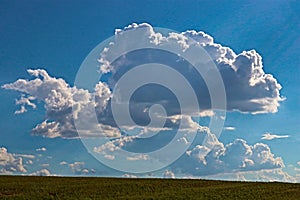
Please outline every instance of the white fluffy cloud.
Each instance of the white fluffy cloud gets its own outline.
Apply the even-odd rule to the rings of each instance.
[[[22,157],[18,156],[15,156],[15,155],[8,152],[6,148],[2,147],[0,149],[0,173],[8,174],[11,173],[19,173],[28,171],[24,168]]]
[[[265,133],[265,135],[264,133],[261,139],[266,140],[271,140],[276,139],[287,138],[291,137],[288,135],[278,135],[269,133]]]
[[[81,173],[82,169],[85,164],[84,162],[75,162],[70,164],[69,165],[69,166],[72,172],[75,173]]]
[[[51,176],[52,175],[50,171],[47,169],[42,169],[40,170],[39,170],[30,174],[30,175],[35,176]]]
[[[113,160],[115,159],[115,156],[112,154],[116,154],[114,153],[119,150],[127,144],[133,142],[133,138],[134,139],[137,137],[135,136],[125,136],[123,137],[114,139],[98,147],[94,147],[93,151],[96,153],[98,153],[104,155],[106,159]],[[136,160],[144,158],[147,158],[147,156],[143,156],[139,157],[129,157],[126,159],[131,160]]]
[[[69,166],[71,170],[74,174],[79,175],[94,174],[95,172],[95,170],[94,169],[90,169],[90,170],[84,167],[85,165],[85,163],[83,162],[76,162],[69,164]]]
[[[224,146],[223,144],[216,140],[215,145],[210,148],[208,146],[196,145],[171,166],[173,167],[172,171],[192,176],[200,176],[216,174],[223,173],[227,173],[249,171],[257,171],[265,169],[280,169],[284,167],[283,160],[279,157],[275,157],[268,146],[268,145],[261,143],[257,143],[253,145],[248,145],[245,140],[240,139],[236,139],[235,141]]]
[[[170,137],[166,134],[149,140],[151,142],[136,145],[136,136],[123,135],[117,126],[113,118],[110,104],[113,93],[112,89],[121,76],[136,65],[154,62],[172,66],[186,78],[194,90],[199,101],[200,108],[206,112],[205,116],[212,116],[210,96],[204,81],[194,68],[186,61],[179,56],[164,52],[156,52],[151,50],[132,52],[118,58],[115,62],[111,63],[108,58],[126,46],[126,42],[141,42],[150,46],[165,46],[172,45],[178,48],[183,52],[193,48],[203,48],[210,56],[220,72],[226,90],[227,102],[227,111],[245,112],[254,114],[261,113],[272,113],[277,112],[280,101],[285,100],[280,95],[281,86],[271,74],[266,74],[263,69],[262,58],[255,50],[246,51],[236,53],[228,47],[215,43],[213,38],[204,32],[190,31],[165,35],[154,31],[150,24],[133,24],[123,29],[116,29],[116,40],[108,45],[103,52],[99,52],[100,72],[109,74],[106,84],[100,81],[94,86],[94,90],[90,91],[71,86],[63,79],[50,76],[45,69],[29,69],[28,73],[33,76],[33,80],[20,79],[12,83],[3,85],[2,88],[22,92],[21,98],[15,102],[22,107],[15,114],[25,113],[29,107],[36,108],[36,102],[43,102],[46,112],[44,121],[36,125],[30,134],[51,138],[59,137],[64,138],[79,138],[77,131],[81,132],[81,137],[94,137],[105,136],[113,138],[108,142],[92,150],[103,155],[110,160],[116,159],[112,153],[122,148],[128,148],[129,144],[138,150],[143,147],[164,145]],[[203,127],[191,119],[195,111],[188,108],[182,108],[189,112],[180,113],[180,105],[172,93],[156,85],[149,85],[147,90],[140,89],[133,95],[130,107],[132,116],[137,123],[137,127],[123,126],[129,129],[140,128],[145,124],[149,124],[149,106],[159,103],[164,106],[168,114],[163,131],[165,133],[178,129],[178,124],[181,123],[181,127],[187,134],[178,141],[188,145],[194,142],[189,150],[177,161],[172,166],[172,170],[169,174],[178,172],[194,176],[241,171],[282,168],[284,165],[282,159],[273,155],[269,147],[265,144],[259,143],[252,145],[247,144],[244,140],[238,139],[226,145],[222,144],[210,131],[207,127]],[[75,162],[68,165],[74,174],[84,174],[91,173],[84,166],[84,162]],[[123,34],[127,30],[137,31],[140,37],[134,38],[134,41],[128,41]],[[189,140],[188,133],[195,133],[202,138],[202,142]],[[128,157],[127,160],[147,160],[147,155],[137,157]],[[92,114],[96,111],[99,123],[91,123]],[[78,121],[82,130],[75,130],[74,119]],[[146,133],[156,131],[156,127],[140,131]],[[234,127],[225,127],[224,130],[234,130]],[[274,135],[263,135],[267,138],[274,137]],[[173,79],[167,74],[164,79]],[[203,138],[206,138],[206,143],[202,146]],[[197,115],[202,117],[201,112]]]
[[[36,100],[35,99],[35,97],[31,96],[30,96],[26,98],[24,96],[20,96],[22,97],[18,100],[16,100],[16,104],[18,105],[22,105],[21,106],[20,110],[15,111],[15,114],[20,114],[28,111],[27,110],[27,108],[26,110],[25,105],[31,106],[32,108],[36,108],[36,105],[30,101]]]
[[[204,109],[209,109],[210,105],[209,95],[204,82],[201,77],[191,69],[187,62],[181,61],[171,62],[167,55],[160,53],[146,51],[134,56],[124,56],[119,59],[122,59],[111,64],[107,59],[110,55],[115,53],[116,49],[123,48],[129,40],[123,39],[123,32],[127,30],[134,30],[139,34],[141,42],[151,45],[177,45],[182,51],[186,51],[190,48],[204,48],[212,58],[220,72],[225,86],[227,98],[227,109],[253,113],[257,113],[276,112],[280,101],[284,99],[280,95],[279,91],[281,87],[273,76],[263,71],[262,58],[255,50],[247,51],[238,54],[228,47],[215,43],[212,37],[203,32],[192,31],[188,31],[180,33],[171,33],[165,36],[158,32],[155,32],[151,25],[143,23],[143,24],[133,24],[123,29],[116,30],[116,41],[112,42],[103,52],[99,52],[100,57],[101,69],[103,73],[111,72],[111,77],[107,84],[100,82],[95,85],[93,93],[86,90],[70,86],[64,79],[51,77],[44,69],[29,69],[27,72],[36,78],[32,80],[20,79],[13,83],[3,85],[1,88],[15,90],[21,92],[22,96],[16,103],[21,106],[20,110],[15,112],[19,114],[27,111],[28,106],[36,109],[35,101],[40,101],[44,102],[46,113],[45,120],[39,124],[32,130],[32,134],[52,138],[56,137],[69,138],[77,138],[78,134],[74,126],[74,119],[82,118],[86,119],[79,121],[80,127],[84,127],[81,131],[81,137],[90,137],[99,136],[99,132],[105,136],[118,137],[121,135],[112,118],[109,104],[112,92],[111,89],[116,80],[133,66],[123,64],[130,63],[139,64],[139,62],[161,61],[164,64],[168,64],[181,72],[188,80],[194,89],[199,100],[200,107]],[[146,105],[142,110],[155,103],[160,100],[166,102],[165,107],[170,110],[170,114],[178,114],[178,104],[175,103],[175,97],[168,95],[162,95],[166,92],[153,86],[151,90],[141,92],[132,102],[132,110],[137,121],[142,124],[149,120],[147,113],[141,113],[141,105]],[[90,114],[96,110],[100,123],[96,124],[89,123]],[[152,95],[152,90],[156,90],[157,95]],[[140,60],[142,56],[147,60]],[[147,102],[144,101],[147,96]]]
[[[179,174],[180,176],[197,177],[228,173],[235,173],[251,171],[270,170],[281,169],[284,167],[284,163],[282,159],[274,155],[268,145],[261,143],[257,143],[253,145],[249,145],[245,140],[237,139],[230,143],[225,145],[218,140],[215,135],[211,133],[209,129],[198,125],[198,129],[196,137],[194,141],[184,142],[187,146],[192,142],[190,147],[185,154],[172,164],[170,168],[175,175]],[[94,148],[94,152],[103,154],[108,159],[115,159],[114,155],[118,155],[118,151],[122,148],[125,149],[134,145],[134,137],[128,136],[121,139],[116,139],[106,143],[98,148]],[[127,160],[131,161],[152,159],[146,155],[148,154],[141,154],[138,156],[132,157],[128,157]],[[160,143],[162,141],[148,138],[152,146]],[[137,146],[136,149],[142,148],[141,146]]]
[[[110,96],[110,92],[106,85],[101,82],[95,86],[95,90],[94,93],[90,93],[89,91],[72,87],[61,78],[56,78],[49,76],[45,70],[39,69],[33,70],[29,69],[28,72],[36,79],[30,80],[20,79],[13,83],[3,85],[2,88],[20,91],[28,96],[23,96],[17,102],[23,106],[35,105],[31,100],[36,100],[44,102],[44,106],[46,110],[46,119],[32,130],[32,135],[38,135],[51,138],[59,137],[66,138],[78,138],[78,133],[74,126],[74,118],[77,118],[81,109],[85,108],[85,111],[94,112],[91,109],[96,109],[101,110],[107,103]],[[106,136],[118,136],[120,133],[118,129],[108,125],[98,124],[92,124],[88,123],[90,118],[90,113],[82,113],[85,125],[85,130],[81,130],[85,137],[102,136],[96,134],[94,130],[98,129],[97,134],[101,129],[100,133]],[[97,102],[93,101],[96,97]],[[35,108],[37,106],[31,106]]]
[[[171,171],[169,170],[165,170],[163,174],[163,177],[166,178],[170,178],[174,179],[175,178],[175,174]]]
[[[181,73],[185,75],[197,93],[196,95],[200,99],[199,103],[202,108],[209,108],[211,102],[203,100],[209,99],[209,95],[201,81],[201,77],[196,73],[191,68],[187,63],[181,62],[170,62],[170,54],[164,55],[161,51],[158,58],[154,52],[147,51],[139,54],[135,57],[131,55],[121,57],[118,61],[110,62],[109,58],[121,49],[134,43],[138,39],[140,43],[149,46],[168,46],[172,45],[177,47],[186,52],[190,48],[202,48],[206,50],[215,63],[221,74],[225,86],[227,98],[227,110],[237,110],[242,112],[259,113],[277,112],[279,102],[283,100],[279,92],[281,88],[276,79],[270,74],[265,74],[263,69],[262,58],[255,50],[248,51],[244,51],[238,54],[228,47],[215,43],[213,38],[202,31],[198,32],[192,30],[180,33],[170,33],[166,37],[154,30],[151,25],[145,23],[141,24],[133,24],[127,27],[123,30],[119,29],[116,32],[116,40],[110,44],[101,54],[100,62],[102,63],[100,70],[104,73],[112,72],[113,76],[113,80],[117,81],[120,76],[132,67],[129,63],[140,64],[140,57],[142,56],[149,62],[161,61],[159,62],[173,67]],[[128,30],[132,31],[136,31],[135,38],[130,38],[123,32]],[[155,98],[145,92],[144,96],[151,97],[154,101]],[[129,69],[123,69],[125,65]],[[142,63],[146,62],[143,59]]]

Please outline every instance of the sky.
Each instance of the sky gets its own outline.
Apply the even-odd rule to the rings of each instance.
[[[194,178],[300,182],[300,135],[299,114],[300,36],[300,3],[296,1],[200,1],[118,1],[6,1],[0,0],[0,95],[1,99],[0,144],[0,174],[139,177]],[[217,68],[223,82],[219,83],[213,73],[207,76],[212,84],[217,84],[213,91],[224,87],[226,95],[226,118],[211,111],[210,88],[205,77],[190,69],[191,60],[186,57],[191,48],[203,59],[209,55],[209,66]],[[111,105],[119,106],[114,87],[118,81],[124,80],[120,87],[150,81],[155,77],[155,84],[148,84],[132,93],[130,110],[134,125],[118,106],[115,113]],[[142,45],[157,49],[120,53],[130,45]],[[209,127],[209,120],[217,119],[224,124],[220,133],[216,135],[214,127]],[[90,77],[96,77],[96,83],[87,89],[79,87],[89,82]],[[173,71],[160,65],[144,65],[142,69],[135,66],[155,62],[171,66]],[[152,155],[151,151],[167,146],[172,143],[164,153]],[[81,76],[86,66],[94,70],[88,77]],[[130,90],[125,88],[119,95],[127,95]],[[133,77],[120,78],[128,73],[133,72]],[[93,124],[93,111],[99,123]],[[161,119],[165,120],[163,127],[158,127]],[[115,55],[122,55],[114,61],[110,59]],[[199,104],[200,112],[195,111],[195,104]],[[186,79],[192,88],[183,84]],[[192,92],[197,100],[190,103],[193,99]],[[165,107],[152,106],[158,103]],[[153,124],[149,123],[149,113]],[[119,124],[116,116],[121,116]],[[179,105],[183,107],[181,115]],[[151,138],[158,130],[159,134]],[[158,83],[165,84],[162,88]]]

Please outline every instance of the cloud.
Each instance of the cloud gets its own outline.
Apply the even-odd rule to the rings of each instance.
[[[28,159],[34,159],[35,157],[35,155],[27,154],[13,154],[13,156],[20,157]]]
[[[69,164],[69,166],[72,172],[75,173],[81,173],[82,169],[82,167],[86,164],[83,162],[76,162]]]
[[[33,163],[33,161],[31,160],[27,160],[26,163],[28,165],[32,165]]]
[[[104,157],[109,160],[114,160],[115,158],[115,156],[113,155],[111,155],[104,153]]]
[[[236,129],[235,127],[229,126],[228,127],[224,127],[223,129],[228,131],[232,131]]]
[[[86,174],[95,173],[95,170],[93,169],[89,170],[86,168],[84,168],[85,164],[84,162],[75,162],[70,164],[69,165],[69,166],[72,172],[77,175],[81,175]]]
[[[166,178],[170,178],[174,179],[175,178],[175,174],[171,171],[167,170],[165,170],[163,174],[163,177]]]
[[[27,172],[27,171],[24,167],[22,158],[8,152],[6,148],[2,147],[0,149],[0,173],[6,174],[15,173]]]
[[[98,83],[95,87],[94,93],[89,93],[89,91],[72,87],[61,78],[55,78],[50,76],[45,70],[41,69],[32,70],[27,70],[29,74],[36,78],[32,80],[20,79],[13,83],[3,85],[2,88],[7,89],[15,90],[23,93],[21,99],[17,101],[17,104],[22,104],[22,106],[30,106],[35,107],[31,101],[34,100],[44,102],[44,106],[46,110],[46,119],[35,127],[31,132],[32,135],[37,135],[52,138],[58,137],[67,138],[78,138],[78,134],[74,124],[74,118],[78,118],[78,114],[84,107],[85,113],[81,112],[81,117],[86,120],[81,123],[86,123],[82,127],[86,127],[86,129],[82,130],[83,136],[88,137],[102,136],[113,137],[118,136],[120,133],[118,129],[110,126],[111,125],[95,124],[88,123],[91,116],[90,112],[93,112],[93,108],[99,111],[104,107],[105,107],[110,96],[110,91],[104,83]],[[97,102],[93,101],[96,97]],[[73,107],[73,113],[72,110],[72,105]]]
[[[224,173],[233,173],[247,171],[257,171],[267,169],[279,169],[284,167],[283,160],[279,157],[275,157],[271,151],[268,145],[261,143],[257,143],[253,145],[248,145],[245,140],[240,139],[236,139],[231,143],[224,145],[218,141],[215,141],[215,145],[210,148],[206,146],[198,145],[194,146],[189,150],[179,159],[171,165],[174,173],[184,174],[187,176],[201,176],[217,174]]]
[[[269,133],[265,133],[261,139],[266,140],[271,140],[275,139],[288,138],[291,136],[287,135],[278,135]]]
[[[98,147],[94,147],[93,152],[101,154],[105,156],[105,158],[110,159],[108,160],[113,160],[115,159],[114,153],[119,150],[127,144],[132,142],[135,137],[136,139],[136,136],[124,136],[124,137],[113,139],[110,141],[109,141]],[[128,157],[127,160],[131,160],[138,159],[140,158],[132,157]],[[146,158],[145,156],[144,158]]]
[[[129,174],[123,174],[122,177],[125,178],[139,178],[135,175]]]
[[[144,154],[139,154],[138,156],[128,157],[125,159],[133,161],[140,160],[148,160],[149,159],[148,155]]]
[[[174,137],[174,131],[167,129],[152,137],[144,139],[134,135],[126,135],[120,138],[113,138],[101,145],[93,147],[93,152],[98,154],[102,154],[106,159],[113,160],[116,158],[116,155],[122,155],[124,149],[130,152],[145,152],[145,154],[141,153],[137,155],[130,156],[131,154],[129,153],[125,160],[132,161],[145,160],[149,161],[156,158],[150,157],[147,153],[158,149],[169,143],[169,140]],[[191,117],[187,116],[173,116],[169,119],[171,123],[176,124],[181,123],[181,129],[179,130],[182,134],[181,135],[176,142],[180,145],[181,144],[187,147],[192,142],[192,138],[196,133],[209,132],[206,136],[206,145],[210,147],[214,146],[216,143],[218,144],[217,138],[213,135],[207,127],[201,126],[197,123],[193,121]]]
[[[295,171],[300,172],[300,168],[295,167],[294,170]]]
[[[49,167],[51,165],[48,163],[42,163],[44,164],[40,164],[40,166],[45,167]]]
[[[47,149],[44,147],[40,147],[42,148],[37,148],[36,151],[39,152],[40,151],[45,152]]]
[[[213,175],[197,177],[200,178],[204,179],[221,180],[219,179],[226,180],[247,181],[251,181],[270,182],[300,182],[300,179],[297,179],[297,177],[290,176],[287,172],[284,172],[282,168],[278,168],[280,169],[267,169],[255,171],[247,171],[228,173],[222,173]]]
[[[25,105],[31,106],[32,108],[36,108],[36,105],[33,103],[31,102],[36,99],[34,98],[36,97],[31,96],[25,97],[24,95],[18,100],[16,100],[16,104],[18,105],[22,105],[21,106],[20,110],[15,111],[15,114],[20,114],[28,111],[27,110],[27,108],[26,110]]]
[[[64,161],[63,161],[58,164],[62,165],[67,165],[68,163]]]
[[[264,72],[262,58],[255,50],[235,52],[230,48],[215,42],[213,37],[201,31],[187,31],[180,33],[163,34],[155,31],[151,25],[145,23],[141,24],[133,24],[127,27],[115,31],[116,40],[110,43],[99,55],[100,71],[106,75],[107,80],[104,82],[100,81],[90,90],[70,86],[63,78],[57,78],[50,75],[43,69],[29,69],[28,73],[33,77],[31,80],[19,79],[15,82],[3,85],[2,88],[22,92],[21,98],[15,102],[21,107],[15,114],[25,113],[29,107],[35,109],[38,102],[43,102],[46,111],[44,120],[32,129],[30,134],[50,138],[60,137],[65,139],[79,138],[77,131],[81,131],[80,137],[86,138],[101,137],[109,137],[110,141],[93,148],[94,153],[99,153],[109,160],[115,159],[114,153],[122,149],[132,150],[153,151],[168,143],[178,129],[185,133],[177,142],[186,145],[192,145],[179,160],[174,163],[168,174],[182,173],[192,176],[199,176],[225,173],[279,169],[284,166],[282,159],[274,156],[268,145],[261,143],[250,145],[242,139],[237,139],[226,145],[220,142],[208,127],[201,126],[193,120],[193,116],[204,117],[214,115],[211,106],[210,94],[203,78],[187,61],[178,55],[174,55],[169,52],[147,50],[130,52],[111,62],[111,57],[132,43],[139,43],[153,48],[161,46],[178,48],[181,52],[187,52],[193,48],[206,50],[219,71],[225,86],[227,101],[226,111],[233,111],[252,114],[277,112],[280,102],[284,100],[280,95],[281,86],[273,76]],[[172,67],[188,81],[196,95],[201,112],[197,113],[189,104],[182,108],[175,95],[166,88],[153,84],[149,84],[136,90],[130,101],[130,113],[136,125],[129,123],[125,117],[120,131],[115,121],[111,111],[112,97],[116,92],[127,95],[129,91],[113,91],[115,84],[124,74],[133,68],[144,63],[160,63]],[[68,165],[74,174],[87,174],[91,171],[86,169],[83,162],[75,162]],[[151,105],[160,104],[165,108],[167,116],[163,117],[159,114],[150,116]],[[153,121],[165,119],[164,127],[157,127],[157,122],[148,127],[142,127]],[[126,158],[130,161],[141,160],[149,160],[148,156],[139,156]],[[138,37],[128,39],[124,33],[128,30],[134,31]],[[171,76],[162,74],[165,80],[181,87]],[[149,142],[137,137],[144,135],[148,136],[157,131],[163,133],[147,138]],[[136,131],[136,136],[125,134],[123,130]],[[141,81],[150,75],[146,73],[138,77]],[[76,130],[74,119],[80,124],[81,130]],[[92,116],[95,112],[99,123],[94,123]],[[209,78],[213,79],[216,77],[210,77],[211,69],[205,72]],[[191,141],[191,134],[197,134],[195,141]],[[186,94],[185,87],[179,88],[182,94]],[[234,127],[225,127],[224,130],[234,130]],[[262,137],[274,137],[271,133]]]
[[[48,169],[43,169],[39,170],[30,174],[30,175],[35,176],[51,176],[52,175]]]
[[[255,175],[254,180],[263,181],[268,181],[275,182],[273,181],[280,182],[299,182],[300,179],[298,180],[294,177],[288,174],[288,173],[283,171],[283,169],[274,169],[272,170],[264,170],[256,172],[256,175],[254,171],[253,175]]]
[[[220,159],[230,165],[231,168],[235,168],[245,170],[256,170],[265,169],[280,168],[284,167],[283,160],[279,157],[274,157],[268,145],[261,143],[257,143],[252,146],[247,144],[244,140],[240,139],[236,139],[234,142],[227,145],[226,146],[224,154],[220,158]]]
[[[215,43],[213,37],[201,31],[188,31],[166,35],[154,31],[151,25],[145,23],[141,24],[133,24],[123,29],[116,29],[116,40],[108,45],[103,52],[99,52],[100,70],[104,73],[110,73],[107,83],[99,82],[92,91],[70,86],[64,79],[52,77],[44,69],[29,69],[27,73],[36,78],[32,80],[20,79],[12,83],[3,85],[2,88],[22,92],[22,97],[15,102],[21,107],[17,114],[26,112],[28,107],[36,108],[36,101],[42,101],[46,110],[45,120],[32,129],[31,134],[51,138],[59,137],[64,138],[79,138],[74,125],[74,119],[79,119],[81,137],[97,137],[101,136],[114,137],[120,137],[121,133],[113,119],[110,108],[112,89],[116,81],[126,72],[138,64],[156,61],[166,65],[172,66],[186,78],[196,93],[201,110],[210,110],[210,97],[205,83],[199,74],[183,59],[173,59],[174,55],[161,52],[143,51],[123,56],[113,63],[107,58],[126,46],[126,42],[134,42],[138,38],[124,39],[124,31],[128,30],[135,31],[141,43],[151,46],[171,46],[176,47],[183,51],[187,51],[192,48],[205,49],[218,68],[225,85],[227,100],[227,111],[249,112],[254,114],[259,113],[277,112],[279,104],[283,99],[279,92],[281,87],[273,76],[264,72],[261,56],[254,50],[242,52],[238,54],[228,47]],[[148,90],[142,90],[132,99],[131,106],[132,116],[138,124],[147,124],[149,120],[148,112],[142,112],[155,103],[162,103],[170,116],[180,114],[180,107],[175,97],[164,89],[156,85],[148,86]],[[95,110],[100,123],[92,123],[90,119]],[[194,111],[188,108],[182,108],[187,112],[184,114],[192,116]],[[169,128],[174,128],[177,124],[173,124],[168,120]],[[165,76],[166,79],[172,79],[172,77]],[[157,94],[153,96],[153,90]]]
[[[148,63],[158,61],[163,64],[173,67],[186,77],[197,94],[201,108],[206,109],[210,109],[210,101],[205,100],[210,97],[203,81],[196,71],[194,70],[183,60],[179,62],[172,62],[172,55],[161,52],[157,53],[149,51],[138,52],[134,55],[124,56],[113,62],[109,60],[115,54],[125,47],[134,44],[138,35],[139,41],[142,45],[152,47],[160,46],[176,47],[184,51],[194,48],[205,49],[213,60],[220,72],[225,85],[227,100],[227,110],[232,111],[249,112],[254,114],[259,113],[263,113],[276,112],[280,101],[284,100],[279,93],[281,86],[271,74],[266,74],[263,69],[262,58],[255,50],[248,51],[244,51],[238,54],[228,47],[215,43],[213,38],[202,31],[198,32],[192,30],[180,33],[171,33],[165,36],[160,33],[155,31],[151,25],[144,23],[142,24],[133,24],[123,29],[118,29],[115,34],[116,40],[109,44],[101,54],[100,61],[101,64],[100,69],[103,73],[112,73],[111,84],[113,84],[125,73],[133,67],[141,63]],[[150,90],[143,92],[143,96],[147,97],[151,101],[155,101],[157,97],[154,95],[150,95]],[[174,106],[174,100],[168,96],[164,95],[170,106]],[[123,33],[129,30],[135,31],[134,38],[127,38],[131,36]],[[136,98],[136,103],[142,103],[143,98]],[[145,60],[140,61],[141,55]]]
[[[23,104],[20,109],[20,110],[15,111],[15,114],[19,114],[27,112],[27,110]]]
[[[300,167],[300,161],[299,161],[297,163]]]
[[[184,154],[170,166],[170,169],[176,176],[195,177],[228,173],[234,173],[252,171],[268,170],[277,169],[281,169],[284,167],[284,163],[282,159],[274,155],[267,144],[259,143],[252,145],[247,144],[246,140],[236,139],[232,142],[225,145],[218,140],[215,135],[211,133],[209,129],[201,128],[198,124],[198,131],[196,136],[190,147],[188,149],[185,154]],[[115,139],[104,144],[97,148],[94,148],[94,152],[104,154],[109,160],[111,155],[115,159],[114,155],[118,155],[120,149],[127,149],[131,147],[135,144],[134,137],[128,136],[121,139]],[[127,160],[131,161],[140,160],[150,160],[155,158],[144,156],[148,154],[139,154],[139,156],[131,157],[127,157]],[[157,145],[163,141],[151,138],[149,142],[152,146]],[[133,149],[142,150],[147,145],[143,144]],[[188,141],[185,145],[190,145]]]

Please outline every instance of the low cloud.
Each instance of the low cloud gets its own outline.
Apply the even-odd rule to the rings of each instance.
[[[169,170],[165,170],[163,174],[164,179],[165,178],[169,178],[174,179],[175,178],[175,174],[171,171]]]
[[[84,167],[85,165],[85,163],[83,162],[76,162],[69,164],[69,166],[72,172],[77,175],[81,175],[94,174],[95,172],[95,170],[94,169],[90,169],[90,170]]]
[[[125,178],[139,178],[135,175],[131,174],[123,174],[122,177]]]
[[[174,173],[184,174],[187,176],[197,176],[195,177],[224,173],[233,173],[247,171],[255,171],[271,169],[280,169],[284,167],[283,160],[279,157],[275,157],[271,151],[268,145],[261,143],[257,143],[253,145],[249,145],[245,140],[237,139],[232,142],[226,145],[216,140],[214,145],[210,148],[207,146],[197,145],[188,150],[185,155],[184,155],[174,163],[171,166]]]
[[[0,149],[0,174],[21,173],[27,172],[28,171],[24,168],[23,161],[23,160],[21,156],[17,156],[8,152],[6,148],[2,147]]]
[[[251,181],[270,182],[300,182],[300,180],[298,177],[294,177],[290,175],[286,172],[284,172],[282,168],[278,168],[280,169],[269,169],[254,171],[247,171],[228,173],[222,173],[214,175],[205,176],[197,177],[199,178],[206,179],[221,180],[219,179],[226,180],[247,181]]]
[[[177,176],[177,175],[189,177],[198,177],[219,174],[266,170],[281,169],[285,166],[281,157],[276,157],[272,152],[269,146],[263,143],[257,143],[253,145],[249,145],[244,139],[236,139],[232,142],[225,145],[218,140],[215,135],[211,133],[209,129],[198,127],[197,135],[189,148],[183,155],[170,166],[170,170]],[[134,149],[141,149],[146,147],[145,143],[139,146],[134,140],[134,137],[128,135],[127,138],[119,139],[115,139],[104,144],[98,148],[94,147],[94,152],[107,156],[107,160],[111,156],[115,159],[114,155],[118,155],[122,152],[118,150],[132,148],[132,146],[137,145]],[[138,156],[127,158],[130,161],[156,159],[144,154],[139,154]],[[164,140],[152,138],[150,140],[149,145],[160,145]],[[184,145],[190,145],[189,142],[185,142]]]
[[[30,175],[35,176],[51,176],[52,175],[48,169],[43,169],[39,170],[30,174]]]
[[[270,140],[277,139],[288,138],[291,136],[287,135],[278,135],[269,133],[265,133],[265,135],[264,133],[261,139],[264,140]]]

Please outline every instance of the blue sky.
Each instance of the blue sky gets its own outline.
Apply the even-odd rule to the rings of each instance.
[[[26,70],[44,68],[52,77],[60,77],[73,86],[77,72],[81,64],[90,51],[101,42],[114,34],[116,28],[122,29],[132,23],[148,23],[155,27],[167,28],[180,32],[188,30],[203,31],[213,37],[215,42],[231,49],[237,54],[254,49],[259,53],[263,60],[263,68],[265,73],[272,74],[282,86],[279,94],[287,99],[281,102],[277,112],[252,115],[238,112],[228,112],[224,126],[234,127],[234,130],[224,130],[219,141],[225,145],[231,143],[237,138],[241,138],[251,145],[262,143],[268,145],[275,157],[281,157],[285,166],[282,171],[294,176],[298,173],[300,157],[298,153],[300,149],[299,100],[300,39],[299,35],[300,27],[300,4],[296,1],[281,1],[225,1],[221,3],[217,1],[91,1],[77,1],[73,2],[65,1],[0,1],[0,85],[14,82],[20,78],[31,79]],[[21,170],[16,173],[25,173],[29,174],[46,168],[50,173],[67,175],[82,174],[84,167],[89,171],[89,175],[112,176],[123,174],[102,165],[86,151],[80,140],[74,139],[50,138],[30,135],[31,130],[45,119],[45,110],[42,102],[37,102],[37,109],[28,108],[28,112],[17,115],[13,113],[20,108],[14,101],[20,97],[20,92],[8,90],[0,88],[0,94],[1,98],[0,147],[5,147],[17,160],[18,154],[27,155],[34,155],[34,158],[22,157],[26,172]],[[272,135],[289,135],[289,137],[269,140],[261,139],[266,132]],[[46,147],[46,151],[35,151],[41,147]],[[176,168],[167,168],[176,174]],[[160,176],[163,172],[156,172],[155,176]],[[31,159],[34,164],[25,164]],[[96,173],[91,173],[91,169],[95,169]],[[221,174],[219,178],[225,178]],[[61,163],[64,160],[67,164]]]

